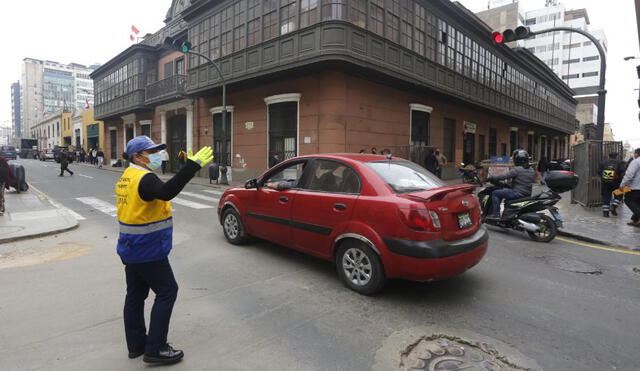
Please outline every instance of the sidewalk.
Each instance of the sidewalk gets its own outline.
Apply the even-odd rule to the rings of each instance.
[[[590,242],[600,243],[600,244],[636,250],[640,250],[640,228],[629,226],[627,224],[630,220],[631,216],[631,212],[625,205],[621,205],[618,209],[618,217],[603,218],[601,208],[587,208],[577,204],[571,204],[570,200],[571,198],[570,191],[562,195],[562,199],[558,204],[559,211],[564,220],[564,228],[560,229],[560,234]]]
[[[78,227],[77,219],[64,209],[60,209],[56,207],[41,193],[31,187],[29,191],[18,194],[13,189],[5,192],[5,205],[6,211],[3,216],[0,216],[0,244],[6,243],[18,240],[38,237],[63,232]]]

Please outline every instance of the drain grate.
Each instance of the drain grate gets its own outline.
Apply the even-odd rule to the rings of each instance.
[[[402,355],[401,367],[405,370],[418,371],[436,371],[459,370],[490,371],[507,371],[526,370],[528,369],[513,364],[495,350],[484,343],[472,343],[459,338],[445,335],[434,335],[434,336],[422,339],[408,347]]]

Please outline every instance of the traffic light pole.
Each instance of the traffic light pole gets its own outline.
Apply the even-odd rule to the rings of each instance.
[[[221,111],[222,119],[222,130],[226,132],[226,118],[227,114],[226,99],[226,82],[220,69],[217,63],[216,63],[207,56],[198,52],[189,49],[186,53],[195,55],[203,58],[211,64],[212,64],[218,73],[221,80],[222,88],[222,113]],[[226,165],[226,159],[224,159],[225,162],[221,164],[220,170],[222,174],[220,182],[221,184],[228,185],[228,179],[226,174],[227,170]],[[215,142],[214,145],[215,148]]]
[[[588,38],[596,47],[600,55],[600,78],[597,103],[598,110],[596,132],[596,140],[602,141],[604,136],[605,112],[606,95],[607,91],[605,90],[606,60],[606,54],[599,41],[592,35],[582,30],[566,27],[552,27],[554,28],[545,29],[540,31],[530,32],[529,36],[539,35],[550,32],[561,31],[573,32],[578,33]]]

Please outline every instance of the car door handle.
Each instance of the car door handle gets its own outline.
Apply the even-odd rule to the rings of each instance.
[[[280,201],[284,203],[288,202],[289,198],[288,200],[288,197],[282,196],[279,199]]]
[[[333,205],[335,210],[343,211],[347,209],[347,205],[341,203],[337,203]]]

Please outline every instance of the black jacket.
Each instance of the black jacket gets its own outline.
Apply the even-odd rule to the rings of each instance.
[[[439,166],[439,163],[437,158],[434,154],[430,154],[426,156],[425,163],[425,168],[429,171],[435,174]]]
[[[624,177],[627,165],[624,161],[622,161],[615,159],[609,159],[602,162],[599,167],[599,175],[602,181],[607,183],[616,184],[620,183]],[[612,179],[608,179],[612,174],[605,174],[605,170],[615,171]]]

